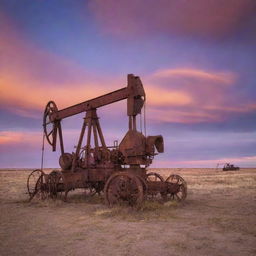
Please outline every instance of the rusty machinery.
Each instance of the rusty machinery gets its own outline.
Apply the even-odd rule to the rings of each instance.
[[[217,170],[219,166],[223,165],[223,166],[222,170],[225,171],[236,171],[240,170],[240,167],[234,165],[229,163],[218,163],[216,167],[216,171]]]
[[[160,174],[153,172],[147,172],[147,167],[151,164],[154,157],[158,153],[164,152],[163,136],[146,136],[141,132],[137,131],[136,124],[136,116],[141,113],[145,100],[146,95],[141,81],[139,77],[129,73],[127,87],[123,88],[67,108],[59,110],[53,101],[48,102],[45,109],[43,120],[43,124],[44,134],[53,151],[56,151],[57,137],[59,141],[61,154],[59,160],[61,171],[55,170],[47,174],[42,169],[34,170],[29,176],[27,182],[28,192],[30,196],[30,200],[35,197],[43,199],[49,197],[56,198],[59,194],[63,193],[65,202],[67,199],[68,192],[77,188],[84,188],[89,195],[104,193],[105,203],[110,206],[124,203],[133,206],[140,206],[145,198],[161,198],[161,200],[174,200],[181,201],[185,199],[187,194],[187,188],[186,183],[183,178],[178,175],[171,175],[165,180]],[[127,99],[127,112],[129,123],[129,129],[119,145],[116,140],[113,146],[107,146],[105,142],[97,113],[98,108]],[[83,112],[85,113],[84,119],[80,135],[75,152],[71,153],[66,153],[64,149],[64,145],[62,133],[61,122],[64,119]]]
[[[226,163],[223,168],[223,171],[229,171],[238,170],[241,168],[237,166],[232,165],[234,164]]]

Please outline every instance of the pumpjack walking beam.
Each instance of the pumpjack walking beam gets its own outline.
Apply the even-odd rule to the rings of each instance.
[[[47,140],[52,147],[52,150],[55,151],[56,149],[57,134],[59,134],[60,145],[62,154],[64,153],[64,145],[62,135],[61,124],[61,120],[68,117],[84,112],[88,113],[94,111],[98,108],[107,105],[126,99],[127,99],[127,114],[129,117],[129,130],[136,130],[136,115],[140,113],[145,101],[145,93],[142,82],[138,76],[134,76],[133,74],[129,74],[127,87],[123,88],[81,103],[59,110],[56,105],[52,100],[47,104],[44,115],[44,120],[43,124],[44,128],[44,132]],[[103,147],[105,146],[104,138],[98,120],[96,123],[96,127]],[[82,128],[82,133],[86,126],[90,129],[91,125],[87,122],[84,128]],[[47,127],[52,124],[54,126],[48,131]]]
[[[120,89],[98,97],[72,106],[52,113],[50,116],[50,121],[53,122],[59,120],[81,113],[92,109],[96,109],[103,106],[126,99],[127,99],[127,116],[135,116],[140,113],[144,103],[145,99],[145,92],[140,78],[130,74],[128,76],[128,83],[127,87]]]

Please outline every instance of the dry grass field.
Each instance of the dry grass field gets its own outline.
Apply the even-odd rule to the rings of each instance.
[[[143,206],[141,210],[137,211],[127,208],[107,208],[103,203],[103,198],[96,196],[92,198],[85,198],[82,192],[70,194],[68,204],[60,200],[54,201],[50,200],[41,202],[37,201],[27,202],[26,181],[29,171],[15,170],[0,170],[0,255],[111,255],[149,255],[196,256],[201,255],[230,256],[256,255],[256,169],[243,169],[239,171],[223,172],[221,170],[207,169],[160,170],[156,169],[162,176],[167,176],[169,172],[179,174],[188,182],[188,197],[184,203],[177,203],[169,202],[165,204],[148,200]]]

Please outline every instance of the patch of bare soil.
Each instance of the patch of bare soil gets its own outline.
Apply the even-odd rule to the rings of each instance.
[[[13,170],[0,170],[0,255],[130,255],[170,255],[189,256],[208,255],[220,256],[235,255],[256,255],[256,220],[255,216],[256,208],[256,169],[243,169],[239,171],[224,172],[211,169],[185,169],[181,170],[175,169],[154,169],[166,178],[170,172],[179,174],[188,182],[188,197],[184,203],[177,203],[169,202],[164,204],[154,201],[146,201],[141,210],[137,211],[127,208],[107,208],[103,203],[103,198],[99,196],[91,198],[85,198],[81,190],[69,195],[69,202],[65,203],[60,200],[53,201],[49,200],[41,202],[35,200],[29,203],[26,191],[26,181],[29,171]]]

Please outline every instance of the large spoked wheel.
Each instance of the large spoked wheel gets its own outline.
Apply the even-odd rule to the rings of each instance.
[[[51,146],[54,146],[56,141],[57,129],[56,123],[55,123],[50,120],[50,116],[58,111],[57,105],[53,101],[49,101],[45,108],[43,120],[43,125],[44,133],[48,142]]]
[[[146,180],[149,188],[147,193],[148,197],[148,199],[152,199],[158,196],[160,191],[159,190],[159,186],[156,186],[161,182],[165,183],[163,178],[160,174],[153,172],[151,172],[146,175]]]
[[[46,198],[46,194],[45,187],[46,186],[45,175],[43,171],[39,169],[35,169],[37,170],[32,171],[28,177],[27,182],[27,188],[29,196],[29,200],[31,200],[36,196],[38,197],[36,198],[44,199]]]
[[[138,177],[133,174],[125,172],[119,172],[114,174],[110,177],[105,185],[104,191],[105,195],[105,203],[111,207],[115,205],[128,205],[134,207],[139,208],[144,199],[143,186],[142,182],[141,181]]]
[[[165,182],[167,186],[166,191],[161,193],[163,200],[166,201],[170,200],[181,201],[185,200],[185,199],[187,195],[187,185],[185,181],[181,176],[177,175],[170,175],[166,180]]]

